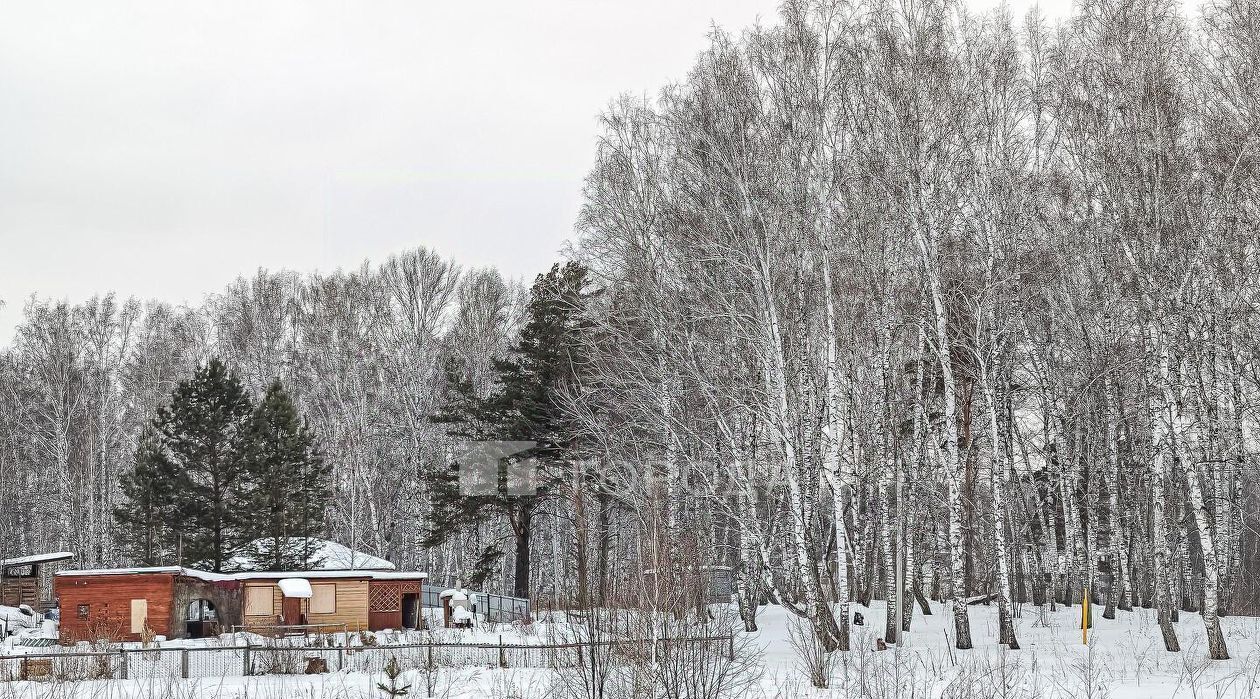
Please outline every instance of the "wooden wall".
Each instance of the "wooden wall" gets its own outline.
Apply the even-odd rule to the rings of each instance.
[[[172,638],[182,635],[183,630],[173,628],[173,601],[175,575],[152,573],[148,574],[81,576],[59,576],[54,580],[55,592],[60,601],[61,617],[60,633],[62,643],[68,645],[80,640],[96,640],[102,638],[137,641],[141,636],[137,633],[131,633],[131,599],[143,599],[147,601],[148,626],[156,633]],[[87,619],[81,619],[79,609],[82,604],[87,606]]]
[[[311,584],[336,584],[336,612],[328,614],[309,614],[309,600],[303,600],[302,609],[308,624],[344,624],[349,631],[356,631],[368,628],[369,624],[368,611],[368,600],[369,584],[368,580],[320,579],[310,579]],[[244,581],[244,587],[266,586],[272,589],[272,609],[270,615],[252,615],[244,617],[246,625],[273,625],[280,624],[283,596],[278,585],[272,580]],[[242,610],[244,606],[245,593],[242,589]]]
[[[15,607],[21,604],[29,605],[34,609],[40,609],[37,581],[35,577],[8,577],[0,585],[0,604]]]

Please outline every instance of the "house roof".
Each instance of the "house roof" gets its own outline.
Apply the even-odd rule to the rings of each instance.
[[[54,553],[45,553],[5,559],[0,559],[0,566],[5,568],[46,563],[55,562],[73,559],[76,554],[69,552],[56,552]]]
[[[427,579],[427,573],[416,571],[326,570],[300,571],[266,571],[231,573],[217,573],[176,566],[159,566],[155,567],[142,567],[59,571],[56,576],[92,576],[165,574],[195,578],[211,582],[253,580],[279,580],[289,578],[324,579],[414,580]]]
[[[216,573],[178,566],[156,566],[148,567],[69,570],[60,571],[55,574],[63,577],[82,576],[137,575],[152,574],[165,574],[195,578],[211,582],[229,581],[234,580],[233,575]]]
[[[312,550],[311,565],[314,570],[380,570],[384,571],[395,570],[396,566],[389,561],[374,555],[352,549],[338,542],[319,538],[309,538],[309,544]],[[248,571],[253,565],[248,555],[241,553],[228,560],[228,568]],[[261,549],[270,542],[260,538],[246,545],[244,550]]]
[[[309,571],[263,571],[243,572],[231,574],[234,580],[277,580],[285,578],[326,579],[359,579],[382,580],[411,580],[428,579],[428,573],[416,571],[335,570],[311,570]]]

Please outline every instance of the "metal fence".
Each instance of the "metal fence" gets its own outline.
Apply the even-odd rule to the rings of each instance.
[[[480,592],[473,592],[477,601],[475,608],[476,613],[484,614],[487,621],[494,622],[510,622],[530,617],[530,601],[525,598],[518,598],[499,594]],[[446,588],[424,584],[421,589],[421,603],[424,608],[441,608],[440,593]]]
[[[494,622],[509,622],[531,617],[529,599],[486,593],[478,593],[478,603],[476,611],[485,614],[487,621]]]
[[[288,646],[283,644],[140,649],[76,652],[71,650],[0,657],[0,681],[54,679],[58,680],[215,678],[252,675],[311,674],[344,670],[379,674],[393,658],[405,669],[430,667],[543,668],[584,667],[593,650],[601,648],[641,658],[679,644],[697,644],[708,652],[734,655],[734,636],[585,642],[558,644],[505,644],[436,643],[371,646]]]

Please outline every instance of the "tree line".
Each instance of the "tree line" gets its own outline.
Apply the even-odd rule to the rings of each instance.
[[[998,606],[1001,643],[1017,648],[1014,619],[1024,605],[1101,605],[1105,618],[1134,607],[1154,608],[1168,651],[1181,647],[1173,622],[1184,610],[1203,614],[1211,657],[1228,656],[1219,616],[1260,610],[1257,539],[1256,442],[1260,344],[1256,137],[1260,112],[1260,2],[1213,0],[1192,21],[1167,0],[1086,0],[1055,27],[1034,13],[1017,21],[1002,9],[977,16],[943,0],[789,0],[774,23],[733,34],[717,30],[685,79],[652,97],[620,97],[604,116],[576,236],[564,262],[526,288],[489,270],[465,270],[423,249],[332,276],[260,272],[191,309],[102,298],[79,306],[33,301],[0,365],[0,489],[30,506],[0,510],[6,547],[78,549],[86,564],[114,561],[121,474],[146,438],[144,426],[193,368],[217,356],[255,396],[277,376],[309,423],[332,475],[328,535],[407,567],[578,608],[637,600],[677,610],[699,602],[710,571],[729,568],[746,628],[768,600],[791,610],[827,649],[848,649],[853,602],[888,601],[887,642],[946,600],[956,647],[973,646],[968,603],[987,599]],[[462,440],[532,441],[537,490],[510,492],[513,458],[500,463],[491,491],[460,492]]]
[[[331,467],[323,460],[311,430],[279,380],[273,381],[255,406],[238,378],[214,357],[178,386],[141,435],[132,468],[120,476],[119,488],[123,502],[114,509],[117,537],[131,561],[145,565],[186,565],[218,572],[242,565],[261,570],[306,570],[319,562],[317,538],[324,532],[326,511],[331,501]]]
[[[1109,618],[1120,608],[1153,607],[1168,651],[1181,647],[1172,621],[1185,609],[1203,614],[1211,657],[1228,657],[1220,615],[1256,609],[1255,569],[1258,301],[1257,128],[1260,124],[1260,2],[1213,0],[1192,19],[1166,0],[1085,0],[1054,27],[1035,12],[1017,21],[1004,9],[977,15],[947,0],[787,0],[775,25],[715,33],[685,80],[651,98],[623,97],[605,114],[574,251],[600,289],[588,377],[570,402],[613,485],[635,517],[649,569],[687,571],[694,556],[732,567],[749,628],[759,600],[772,599],[806,621],[826,648],[849,648],[850,603],[887,599],[889,643],[935,598],[950,602],[951,640],[959,649],[973,646],[967,603],[989,598],[999,609],[1001,643],[1018,647],[1013,618],[1023,603],[1079,605],[1086,592]]]
[[[170,407],[182,385],[217,358],[242,393],[266,405],[271,385],[278,380],[309,432],[329,476],[329,501],[321,519],[326,537],[395,562],[400,568],[432,571],[434,581],[467,579],[477,551],[507,535],[507,524],[461,531],[439,546],[423,547],[429,501],[424,481],[434,469],[443,468],[449,449],[445,426],[430,420],[444,401],[447,361],[455,357],[479,391],[490,386],[492,359],[504,357],[524,308],[527,289],[489,269],[465,269],[421,247],[376,263],[325,275],[264,270],[239,279],[195,305],[183,306],[105,295],[78,303],[29,298],[10,345],[0,351],[0,490],[7,503],[0,511],[0,556],[70,549],[81,567],[133,565],[144,560],[114,513],[128,502],[124,488],[143,445],[164,440],[152,421],[162,407]],[[213,564],[213,557],[191,556],[186,535],[183,561]],[[157,549],[164,562],[179,556],[169,540]],[[496,589],[511,588],[511,579],[500,575],[488,582]]]

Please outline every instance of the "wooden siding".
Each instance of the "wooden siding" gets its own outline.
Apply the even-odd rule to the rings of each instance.
[[[70,576],[59,576],[54,580],[55,592],[61,603],[61,640],[64,645],[77,641],[102,639],[140,641],[140,634],[130,632],[132,600],[142,599],[146,600],[148,625],[155,633],[175,637],[182,634],[182,629],[172,629],[173,614],[174,576],[169,574],[136,574],[132,575]],[[87,619],[80,618],[79,607],[87,604]]]
[[[336,588],[336,611],[328,614],[309,614],[309,600],[303,600],[302,609],[308,624],[344,624],[349,631],[358,631],[369,627],[368,603],[369,585],[368,580],[324,579],[311,579],[312,584],[334,584]],[[244,587],[268,586],[272,590],[272,609],[270,615],[245,615],[245,625],[274,625],[280,623],[283,595],[278,585],[274,581],[264,580],[245,581]]]
[[[17,606],[24,603],[38,610],[39,606],[37,578],[33,577],[14,577],[6,578],[0,586],[0,604],[8,606]]]
[[[333,581],[319,580],[318,582],[334,582],[336,586],[336,612],[329,614],[308,614],[308,622],[315,624],[345,624],[349,630],[360,630],[368,627],[368,601],[369,583],[365,580],[337,580]]]
[[[400,629],[402,624],[401,599],[401,584],[393,582],[374,582],[370,586],[370,597],[369,628],[373,630],[394,629]]]

